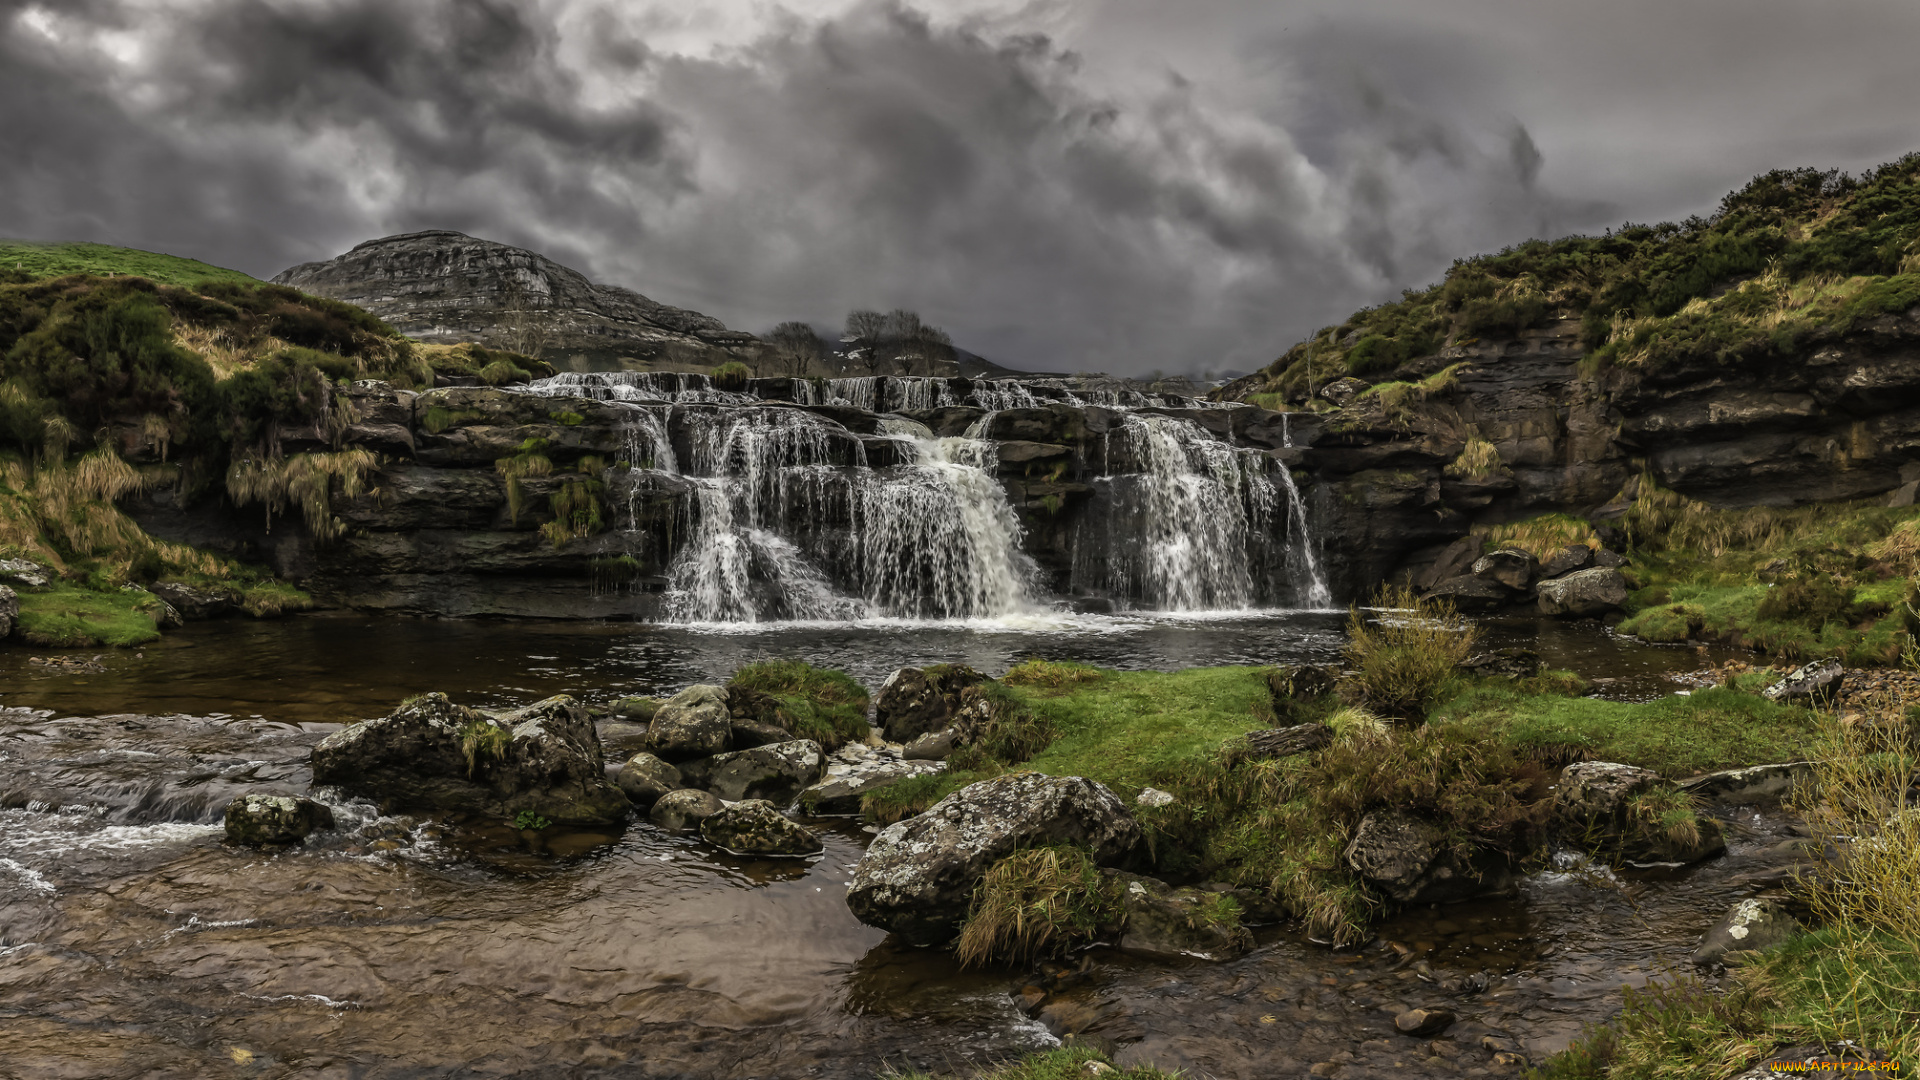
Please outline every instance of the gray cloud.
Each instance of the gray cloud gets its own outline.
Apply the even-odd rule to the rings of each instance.
[[[991,0],[794,0],[810,10],[622,5],[601,0],[372,0],[0,3],[0,234],[100,240],[189,254],[263,275],[385,233],[444,226],[542,250],[591,274],[756,330],[794,316],[832,325],[851,306],[913,306],[968,346],[1015,365],[1129,371],[1256,366],[1319,325],[1433,279],[1455,257],[1532,237],[1701,210],[1753,171],[1809,163],[1857,168],[1913,148],[1920,126],[1895,93],[1917,64],[1889,41],[1912,41],[1920,16],[1894,0],[1838,0],[1820,21],[1782,0],[1704,0],[1685,11],[1647,0],[1550,12],[1504,0],[1299,0],[1283,8],[1242,0],[993,6]],[[1831,24],[1855,19],[1851,50]]]

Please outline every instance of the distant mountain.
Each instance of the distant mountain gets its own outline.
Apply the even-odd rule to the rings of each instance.
[[[599,284],[535,252],[442,229],[368,240],[335,259],[293,266],[271,280],[362,307],[410,337],[431,342],[473,342],[539,356],[562,367],[601,369],[626,366],[709,365],[758,353],[761,344],[753,335],[731,330],[711,316],[662,304],[629,289]]]

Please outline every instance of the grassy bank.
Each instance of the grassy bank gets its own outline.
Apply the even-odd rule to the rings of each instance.
[[[192,286],[204,282],[256,283],[256,279],[244,273],[184,257],[95,243],[0,240],[0,268],[31,278],[51,278],[79,274],[103,276],[134,276],[169,285]]]

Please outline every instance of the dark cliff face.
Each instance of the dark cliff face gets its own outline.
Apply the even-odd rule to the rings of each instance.
[[[313,294],[350,302],[377,315],[403,334],[429,342],[472,343],[536,354],[562,365],[576,359],[596,367],[617,367],[622,359],[684,364],[714,364],[758,350],[754,336],[730,330],[710,316],[665,305],[627,289],[593,283],[579,273],[534,252],[449,231],[425,231],[364,242],[336,259],[294,266],[272,279]]]
[[[1357,395],[1321,421],[1302,460],[1313,477],[1313,505],[1336,571],[1336,590],[1351,596],[1480,524],[1510,521],[1551,512],[1604,518],[1628,483],[1645,474],[1662,487],[1714,506],[1790,505],[1878,496],[1920,476],[1920,308],[1815,340],[1800,355],[1741,366],[1706,363],[1645,368],[1616,363],[1589,374],[1575,319],[1443,351],[1417,367],[1434,376],[1456,364],[1451,375],[1395,404],[1379,391]],[[1473,439],[1490,443],[1499,461],[1475,469],[1462,456]]]

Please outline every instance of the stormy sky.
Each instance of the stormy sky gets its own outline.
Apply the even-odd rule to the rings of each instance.
[[[1437,278],[1453,258],[1529,238],[1709,212],[1724,192],[1765,169],[1805,165],[1859,170],[1920,148],[1920,6],[1909,0],[1118,0],[403,0],[0,0],[0,236],[96,240],[188,255],[265,276],[387,233],[445,227],[540,250],[588,274],[759,332],[789,317],[833,326],[850,306],[915,308],[967,347],[1017,367],[1128,372],[1253,369],[1313,329]]]

